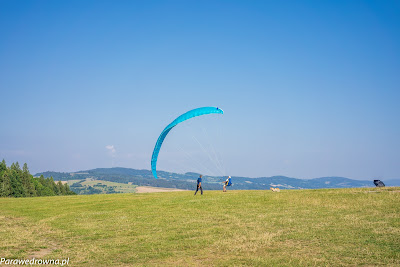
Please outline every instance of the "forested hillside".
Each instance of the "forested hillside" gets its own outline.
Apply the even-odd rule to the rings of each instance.
[[[34,178],[29,172],[26,162],[23,166],[22,171],[18,162],[12,164],[8,168],[4,159],[0,164],[0,197],[27,197],[44,196],[67,195],[71,195],[76,194],[70,190],[68,184],[62,184],[62,182],[55,183],[52,177],[46,179],[42,174],[39,178]]]
[[[61,172],[44,172],[36,174],[36,176],[52,177],[56,180],[66,181],[71,180],[83,180],[88,179],[108,181],[122,183],[130,183],[140,186],[146,186],[163,187],[194,190],[196,181],[200,174],[191,172],[183,174],[161,171],[157,172],[159,179],[155,179],[150,170],[139,170],[127,168],[115,167],[113,168],[100,168],[69,173]],[[282,176],[262,177],[254,178],[246,177],[232,176],[233,185],[232,189],[241,190],[264,190],[273,187],[277,187],[285,189],[307,189],[330,188],[374,187],[373,180],[356,180],[343,177],[325,177],[310,179],[300,179]],[[227,178],[222,176],[220,177],[203,175],[203,187],[207,190],[222,190],[222,182]],[[397,184],[390,183],[392,186]]]

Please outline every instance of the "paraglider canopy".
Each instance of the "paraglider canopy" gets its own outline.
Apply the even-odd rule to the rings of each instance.
[[[181,115],[173,121],[168,125],[165,128],[160,135],[156,143],[155,147],[153,151],[151,162],[151,167],[153,175],[157,180],[158,176],[157,178],[156,168],[157,162],[159,152],[161,148],[161,146],[164,140],[172,128],[173,128],[178,124],[191,118],[203,115],[212,114],[223,114],[223,110],[217,107],[200,107],[202,108],[197,108],[189,111]]]
[[[374,185],[375,183],[376,187],[385,187],[385,185],[382,181],[378,180],[374,180]]]

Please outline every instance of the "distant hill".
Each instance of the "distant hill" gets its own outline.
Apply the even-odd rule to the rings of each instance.
[[[387,186],[400,186],[400,179],[392,179],[388,180],[382,180],[385,184]]]
[[[162,171],[157,171],[159,178],[155,180],[150,170],[141,170],[118,167],[113,168],[98,168],[94,169],[69,173],[63,172],[45,172],[34,174],[38,176],[52,177],[56,180],[80,180],[88,178],[107,181],[123,183],[130,183],[141,186],[149,186],[173,188],[184,189],[193,189],[197,178],[200,174],[191,172],[183,174],[174,173]],[[233,185],[231,189],[242,190],[257,190],[268,189],[271,187],[278,187],[284,189],[309,189],[332,188],[374,187],[373,181],[361,180],[357,180],[341,177],[326,177],[310,179],[300,179],[281,176],[264,177],[254,178],[232,176]],[[210,176],[203,176],[203,188],[207,190],[218,190],[222,188],[222,182],[227,178]],[[400,180],[390,180],[384,183],[388,186],[400,186]]]

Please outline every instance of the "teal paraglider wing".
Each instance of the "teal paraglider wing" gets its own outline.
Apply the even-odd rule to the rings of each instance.
[[[223,110],[222,110],[217,107],[204,107],[200,108],[197,108],[187,112],[181,115],[168,125],[165,128],[160,135],[156,143],[155,147],[153,151],[151,162],[151,167],[153,175],[157,180],[156,166],[157,164],[158,155],[163,142],[165,138],[168,134],[172,128],[173,128],[178,124],[184,121],[198,116],[217,113],[222,114],[223,114]]]

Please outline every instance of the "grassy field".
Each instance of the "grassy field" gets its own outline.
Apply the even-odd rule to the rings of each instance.
[[[361,189],[298,190],[286,190],[276,193],[269,191],[207,191],[202,195],[193,196],[193,192],[179,192],[140,194],[122,194],[6,199],[0,199],[0,258],[28,258],[59,259],[70,258],[69,266],[178,266],[209,265],[220,266],[244,265],[253,266],[306,266],[377,265],[400,266],[400,188],[365,188]]]
[[[113,187],[115,192],[122,193],[132,193],[136,192],[136,185],[120,183],[113,182],[100,180],[87,179],[83,182],[81,182],[81,185],[86,186],[91,186],[99,190],[106,194],[107,188],[112,187]],[[73,185],[73,184],[82,181],[80,180],[70,180],[68,181],[63,181],[63,183],[68,183],[69,186]]]

